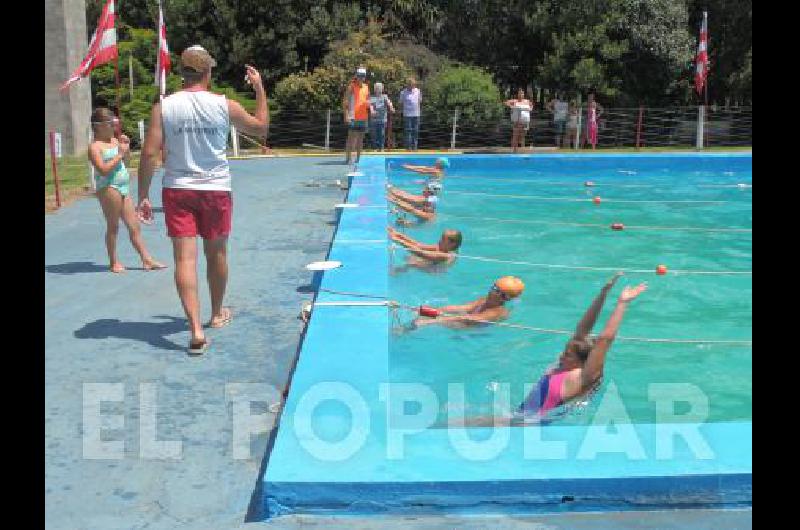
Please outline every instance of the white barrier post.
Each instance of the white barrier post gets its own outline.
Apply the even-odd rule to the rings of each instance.
[[[140,139],[140,145],[143,145],[145,136],[145,127],[144,122],[145,121],[141,120],[138,123],[138,128]]]
[[[239,156],[239,148],[238,133],[234,125],[230,125],[230,131],[234,156]]]
[[[331,113],[330,109],[327,110],[326,125],[325,142],[324,147],[326,151],[330,151],[330,133],[331,117]]]
[[[698,108],[698,119],[697,123],[696,144],[696,149],[703,149],[704,130],[705,112],[705,106],[701,104]]]
[[[576,132],[574,145],[574,149],[579,149],[582,130],[582,108],[579,104],[577,118],[577,128]]]
[[[450,149],[455,151],[456,143],[457,126],[458,114],[458,108],[454,109],[453,123]]]

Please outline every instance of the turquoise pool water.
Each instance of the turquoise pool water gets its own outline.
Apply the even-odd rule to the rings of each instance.
[[[389,276],[389,298],[411,305],[463,303],[484,295],[497,277],[514,274],[526,282],[526,290],[506,322],[543,328],[572,329],[613,269],[629,270],[619,283],[649,282],[649,290],[630,306],[619,335],[683,340],[750,341],[752,327],[752,199],[752,156],[677,156],[658,157],[610,156],[598,157],[528,157],[452,159],[435,223],[401,230],[422,241],[435,243],[444,227],[463,231],[462,256],[447,272],[433,273],[411,270]],[[526,390],[557,357],[567,336],[492,326],[469,330],[453,330],[432,326],[390,337],[389,373],[390,381],[424,383],[433,389],[439,401],[441,420],[448,413],[471,416],[490,413],[503,385],[509,385],[511,407],[523,400]],[[710,423],[752,419],[752,348],[750,344],[620,342],[614,344],[608,356],[603,386],[588,407],[559,420],[560,425],[588,423],[608,392],[617,393],[632,423],[655,423],[655,404],[648,397],[649,383],[688,383],[707,396]],[[398,162],[389,161],[389,181],[405,190],[420,192],[420,177],[397,168]],[[448,398],[448,383],[463,383],[466,391],[466,410],[459,410]],[[619,284],[611,295],[594,331],[600,332],[620,290]],[[393,252],[394,267],[402,265],[407,255],[400,249]],[[658,264],[666,265],[671,272],[661,277],[653,272]],[[622,222],[627,229],[613,232],[609,225]],[[406,322],[412,315],[399,313]]]

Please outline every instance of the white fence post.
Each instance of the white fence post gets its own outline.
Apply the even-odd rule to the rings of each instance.
[[[327,111],[326,125],[325,142],[324,147],[326,151],[330,151],[330,135],[331,115],[331,111],[329,108]]]
[[[140,146],[143,145],[145,136],[145,125],[143,120],[138,121],[138,128],[140,139]]]
[[[579,149],[580,145],[580,141],[582,130],[582,108],[579,104],[577,118],[577,128],[574,145],[574,149]]]
[[[451,144],[450,149],[455,151],[456,145],[457,124],[458,116],[458,108],[454,109],[453,122],[452,132],[451,139]]]
[[[698,108],[698,115],[697,128],[696,149],[703,149],[704,132],[705,110],[705,106],[701,104]]]
[[[232,143],[233,151],[233,155],[239,157],[239,148],[238,133],[234,125],[230,125],[230,131]]]

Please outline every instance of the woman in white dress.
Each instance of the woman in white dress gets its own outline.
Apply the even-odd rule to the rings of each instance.
[[[511,148],[514,153],[518,152],[519,147],[524,147],[524,140],[526,132],[530,125],[531,120],[532,102],[525,98],[525,94],[524,90],[520,88],[517,93],[517,98],[506,100],[505,105],[512,109],[511,119],[512,123],[512,129]]]

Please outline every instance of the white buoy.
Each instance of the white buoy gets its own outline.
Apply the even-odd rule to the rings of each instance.
[[[310,271],[324,271],[339,268],[343,265],[340,261],[321,261],[319,262],[314,262],[306,265],[306,269]]]

